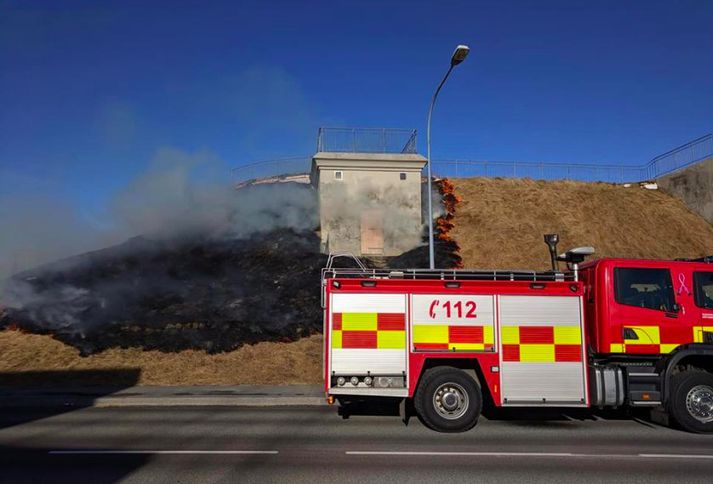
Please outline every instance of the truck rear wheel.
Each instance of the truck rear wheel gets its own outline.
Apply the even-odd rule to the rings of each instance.
[[[713,433],[713,374],[702,371],[684,371],[673,376],[671,380],[672,389],[670,409],[673,419],[685,430],[697,433]]]
[[[426,371],[417,389],[414,401],[415,408],[422,421],[431,429],[442,432],[461,432],[469,430],[476,424],[482,408],[482,399],[480,387],[477,382],[462,370],[450,367],[437,367]]]

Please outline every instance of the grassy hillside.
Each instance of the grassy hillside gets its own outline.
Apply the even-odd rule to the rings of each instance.
[[[28,334],[15,330],[0,331],[0,386],[49,386],[70,382],[79,385],[97,385],[117,382],[96,381],[90,377],[81,376],[79,380],[71,374],[75,371],[88,370],[140,370],[138,385],[216,385],[317,383],[321,381],[322,336],[316,335],[290,343],[265,342],[254,345],[246,345],[237,350],[216,354],[211,354],[198,350],[186,350],[170,353],[155,350],[147,351],[137,348],[113,348],[83,358],[78,350],[47,335]],[[46,377],[40,373],[48,370],[66,372],[59,382],[56,375]],[[20,372],[36,372],[30,379],[24,375],[13,376]]]
[[[560,251],[577,246],[592,245],[596,250],[596,257],[674,258],[713,255],[713,226],[691,211],[679,200],[659,190],[645,190],[635,184],[629,187],[600,183],[588,183],[569,181],[538,181],[523,179],[468,178],[451,180],[461,201],[457,207],[451,235],[459,245],[464,268],[506,268],[545,269],[549,267],[549,256],[542,237],[544,233],[560,233]]]
[[[581,245],[594,245],[598,256],[657,258],[693,257],[713,254],[713,226],[686,208],[682,202],[660,191],[645,190],[635,185],[631,187],[563,181],[551,182],[524,180],[474,178],[453,180],[457,196],[462,199],[456,208],[451,235],[460,246],[464,266],[471,268],[515,268],[546,269],[549,259],[541,234],[554,232],[561,235],[560,250]],[[78,350],[55,340],[51,336],[26,334],[19,331],[7,330],[0,332],[0,385],[19,383],[12,376],[15,372],[48,370],[141,369],[139,384],[197,384],[316,383],[321,380],[321,336],[314,336],[291,343],[262,343],[219,354],[190,350],[168,353],[142,350],[138,348],[124,349],[112,348],[88,357],[81,357]],[[47,384],[52,382],[36,381],[23,384]],[[320,288],[315,280],[313,289],[316,293]]]

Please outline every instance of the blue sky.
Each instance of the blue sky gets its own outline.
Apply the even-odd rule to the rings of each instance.
[[[160,2],[138,1],[0,1],[0,200],[54,194],[95,221],[119,190],[142,172],[160,149],[210,153],[227,168],[260,159],[312,153],[319,125],[418,128],[420,152],[425,152],[425,126],[428,103],[456,43],[470,44],[472,54],[454,73],[442,93],[434,120],[433,158],[443,158],[641,164],[656,155],[713,130],[713,1],[666,1],[356,1],[302,2],[292,1]]]

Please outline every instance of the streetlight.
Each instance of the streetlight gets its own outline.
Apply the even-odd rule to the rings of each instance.
[[[429,239],[429,266],[431,270],[435,268],[434,242],[433,221],[432,196],[431,153],[431,121],[433,109],[438,95],[442,87],[446,81],[454,67],[462,62],[468,54],[470,49],[467,45],[458,45],[455,50],[452,56],[449,68],[439,85],[433,96],[429,109],[427,127],[427,157],[428,215]]]

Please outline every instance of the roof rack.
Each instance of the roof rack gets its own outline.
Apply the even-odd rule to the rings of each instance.
[[[452,269],[371,269],[349,268],[323,268],[322,273],[322,278],[359,278],[382,279],[419,279],[452,280],[476,280],[499,281],[528,281],[533,282],[556,281],[575,281],[575,275],[571,272],[538,271],[518,270],[474,270]]]
[[[506,281],[528,281],[533,282],[556,281],[572,281],[577,279],[574,272],[519,270],[483,270],[447,269],[370,269],[365,266],[360,259],[350,253],[329,254],[326,268],[322,268],[322,279],[339,277],[344,278],[397,279],[465,280]],[[336,258],[345,258],[350,259],[356,263],[358,267],[348,268],[334,268],[333,263]]]
[[[357,257],[350,253],[329,254],[326,267],[321,270],[322,289],[321,294],[321,306],[325,308],[325,292],[326,280],[332,278],[381,279],[434,280],[450,281],[455,280],[488,281],[513,281],[546,282],[577,281],[577,271],[562,272],[558,271],[504,270],[425,269],[368,269]],[[359,267],[347,268],[336,268],[332,267],[334,259],[342,257],[353,260]]]

